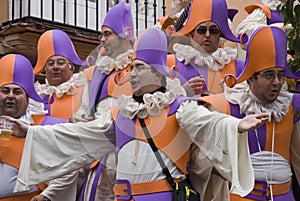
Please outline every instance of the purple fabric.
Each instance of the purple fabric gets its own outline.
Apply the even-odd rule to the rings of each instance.
[[[133,196],[134,200],[135,201],[172,201],[172,192],[162,192],[160,193],[155,193],[151,194],[139,195]]]
[[[29,60],[25,57],[21,55],[16,54],[15,56],[14,65],[13,83],[22,87],[26,92],[29,97],[39,102],[44,102],[37,93],[34,87],[34,79],[33,68]],[[5,57],[1,58],[4,59],[4,58]]]
[[[132,33],[128,28],[132,31],[134,26],[133,25],[133,21],[132,17],[131,8],[129,4],[124,2],[121,2],[110,9],[106,16],[102,25],[102,26],[106,26],[110,28],[117,34],[124,38],[130,38]]]
[[[276,50],[276,66],[283,67],[288,67],[287,62],[287,58],[279,55],[286,55],[287,53],[287,42],[285,33],[280,29],[278,28],[272,28],[271,31],[272,31],[275,47],[274,49]]]
[[[66,58],[76,65],[81,66],[81,65],[85,65],[85,62],[81,60],[77,54],[74,46],[71,40],[68,35],[64,32],[60,30],[52,30],[52,38],[54,49],[54,54],[66,57]]]
[[[228,16],[229,18],[228,12],[227,5],[225,0],[212,0],[212,8],[211,21],[213,21],[217,24],[221,31],[224,37],[225,38],[233,42],[240,42],[240,38],[235,37],[231,31],[228,24]],[[242,42],[244,44],[248,41],[248,37],[247,35],[243,35]]]
[[[135,125],[136,119],[131,120],[128,118],[126,118],[119,113],[116,121],[115,122],[116,139],[116,151],[118,151],[123,145],[132,140],[135,139]]]
[[[165,33],[155,28],[150,28],[143,32],[140,36],[136,44],[135,50],[134,50],[136,54],[135,55],[134,59],[138,59],[143,61],[150,65],[163,75],[168,76],[169,72],[167,66],[166,68],[166,63],[168,51],[167,44],[167,39]]]
[[[207,66],[199,67],[195,67],[191,64],[190,63],[186,65],[185,66],[184,61],[181,62],[176,59],[176,64],[178,67],[178,75],[177,77],[180,81],[182,85],[192,78],[198,76],[203,76],[203,77],[207,82],[208,80],[208,68]],[[207,87],[207,84],[206,85]]]
[[[249,149],[251,154],[257,152],[259,152],[258,143],[257,145],[257,140],[256,136],[255,131],[248,131],[248,139]],[[262,150],[264,150],[266,141],[266,128],[265,123],[264,125],[258,128],[257,131],[259,138],[259,142]],[[229,103],[230,107],[230,114],[235,117],[240,119],[246,116],[244,115],[246,114],[240,114],[240,109],[239,105]]]
[[[91,190],[90,197],[89,201],[95,201],[96,192],[98,184],[99,179],[102,172],[103,166],[106,159],[106,157],[103,157],[100,161],[98,165],[97,171],[93,182]]]
[[[267,189],[268,186],[266,182],[262,181],[255,181],[255,183],[259,184],[263,184],[263,188],[261,189],[255,189],[254,187],[254,191],[259,192],[257,193],[262,193],[262,195],[250,194],[244,197],[255,200],[262,201],[270,200],[270,198],[266,195]],[[273,201],[295,201],[292,191],[291,189],[289,192],[281,195],[273,196]]]
[[[238,10],[236,9],[229,8],[228,11],[228,17],[232,22],[233,20],[233,19],[238,12]]]
[[[42,121],[41,125],[52,125],[62,123],[67,123],[70,121],[63,119],[50,116],[45,116],[44,120]]]
[[[260,152],[259,149],[257,141],[259,141],[260,147],[262,151],[265,150],[266,140],[266,135],[267,131],[266,128],[266,124],[264,124],[264,125],[256,129],[258,135],[258,139],[257,139],[255,131],[248,131],[248,141],[250,152],[250,154],[257,153],[255,152]]]
[[[271,10],[271,19],[267,18],[267,25],[270,25],[276,23],[283,23],[282,12],[274,11]]]
[[[293,96],[292,103],[295,110],[299,113],[300,111],[300,94],[296,93],[298,94],[293,94]],[[300,115],[299,115],[297,116],[296,116],[294,120],[294,124],[296,124],[300,119]]]
[[[89,111],[94,105],[95,99],[100,86],[101,81],[105,78],[105,74],[101,73],[99,69],[97,68],[95,68],[93,75],[93,77],[90,84],[90,98]],[[102,92],[101,90],[101,94],[103,94],[99,97],[107,97],[107,88],[106,90],[106,95],[103,90]]]

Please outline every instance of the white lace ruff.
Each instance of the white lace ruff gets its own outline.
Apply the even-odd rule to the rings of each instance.
[[[257,98],[252,94],[246,81],[239,84],[237,84],[232,88],[224,86],[224,90],[225,96],[230,103],[234,104],[238,104],[240,107],[240,112],[247,115],[252,114],[269,113],[271,118],[272,115],[276,122],[280,122],[287,113],[291,104],[292,100],[292,94],[287,91],[288,88],[286,83],[283,85],[279,94],[277,98],[273,103],[266,105],[261,104]]]
[[[152,94],[144,94],[143,98],[144,102],[145,103],[139,103],[137,102],[130,96],[121,95],[118,99],[118,104],[120,113],[125,117],[132,119],[136,116],[140,118],[145,118],[149,115],[154,116],[158,116],[164,108],[168,107],[176,98],[178,96],[182,95],[186,95],[185,91],[181,86],[180,82],[177,78],[173,79],[167,78],[167,89],[165,93],[159,92],[159,91]]]
[[[173,47],[177,59],[182,62],[184,59],[184,64],[186,65],[192,62],[198,66],[198,67],[202,67],[206,65],[214,71],[218,71],[224,68],[225,65],[229,63],[233,60],[236,59],[237,54],[237,50],[236,49],[228,48],[229,47],[223,48],[218,48],[215,52],[210,55],[210,54],[200,52],[193,48],[193,47],[176,43]]]
[[[86,82],[86,78],[83,73],[84,72],[80,72],[72,75],[71,79],[66,82],[65,82],[58,86],[50,86],[46,78],[46,84],[41,84],[38,82],[35,83],[35,88],[38,94],[43,97],[43,96],[47,95],[54,94],[58,97],[56,98],[61,98],[65,93],[69,95],[73,95],[77,93],[77,87],[84,86],[85,82]]]
[[[276,11],[277,10],[277,6],[283,3],[279,0],[262,0],[262,3],[270,8],[272,11]]]
[[[100,71],[101,73],[108,74],[114,69],[117,71],[123,69],[129,64],[132,62],[133,50],[134,49],[131,49],[122,54],[118,55],[116,59],[114,59],[108,56],[105,56],[99,55],[96,61],[96,66]]]
[[[31,99],[29,99],[29,103],[27,109],[26,108],[26,113],[18,119],[25,123],[29,125],[30,124],[34,124],[34,122],[31,116],[34,115],[43,115],[47,114],[48,111],[46,110],[44,110],[44,104]]]
[[[246,18],[238,25],[236,29],[236,33],[239,34],[245,33],[250,37],[254,31],[258,28],[262,26],[267,25],[267,18],[265,14],[260,8],[256,8],[253,12],[246,16]]]

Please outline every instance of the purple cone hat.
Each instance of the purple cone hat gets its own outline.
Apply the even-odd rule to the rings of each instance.
[[[133,20],[131,10],[131,8],[129,4],[124,2],[121,2],[110,9],[106,16],[102,25],[102,26],[106,26],[110,28],[117,34],[124,38],[128,38],[129,39],[133,38],[133,29],[134,31]]]
[[[133,59],[133,60],[138,59],[143,61],[150,65],[163,75],[168,77],[169,73],[166,64],[168,50],[167,47],[167,39],[165,34],[161,30],[154,28],[149,28],[140,34],[135,44]]]
[[[234,17],[234,10],[230,10],[231,14],[228,14],[228,10],[226,0],[194,0],[191,5],[185,25],[178,31],[179,34],[186,35],[192,31],[201,23],[208,21],[212,21],[216,23],[220,29],[224,38],[228,40],[233,42],[237,42],[243,44],[247,43],[249,37],[245,34],[241,34],[239,37],[234,36],[229,27],[228,22],[228,17]]]
[[[0,59],[0,72],[1,70],[0,79],[0,86],[2,86],[6,84],[15,84],[22,87],[30,98],[35,100],[39,102],[44,102],[40,97],[35,90],[34,85],[34,79],[33,68],[29,60],[25,57],[21,55],[17,54],[10,54],[5,56]]]
[[[37,50],[38,58],[36,64],[34,68],[34,74],[36,75],[44,71],[44,68],[45,64],[49,57],[56,55],[58,55],[62,56],[66,58],[75,65],[79,66],[84,65],[85,65],[85,62],[80,59],[71,40],[68,35],[64,32],[60,30],[51,30],[47,31],[41,35],[38,41]]]
[[[226,85],[232,88],[236,83],[240,83],[252,77],[254,73],[259,72],[266,69],[276,67],[281,67],[285,69],[285,73],[286,77],[293,78],[295,77],[290,70],[287,64],[287,41],[285,33],[281,29],[277,27],[268,26],[264,26],[257,29],[252,35],[249,41],[247,48],[246,59],[244,67],[242,73],[236,78],[232,75],[227,75],[225,79]]]

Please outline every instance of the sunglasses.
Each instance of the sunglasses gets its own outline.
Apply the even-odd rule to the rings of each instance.
[[[199,26],[196,30],[198,34],[203,35],[207,33],[207,29],[208,30],[210,34],[214,35],[218,35],[220,32],[220,30],[215,26],[205,27],[207,26]]]

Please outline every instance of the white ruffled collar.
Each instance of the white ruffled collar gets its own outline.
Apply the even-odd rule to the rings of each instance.
[[[283,3],[279,0],[262,0],[262,3],[267,6],[273,11],[276,11],[278,6],[279,5]]]
[[[144,94],[143,98],[144,102],[145,103],[139,103],[136,101],[130,96],[121,95],[118,99],[118,104],[120,113],[125,117],[132,119],[136,116],[140,118],[145,118],[149,115],[154,116],[158,116],[164,108],[168,107],[171,103],[173,103],[176,98],[177,97],[181,95],[185,96],[186,94],[185,90],[182,87],[179,80],[177,78],[173,79],[167,78],[167,89],[165,93],[163,93],[159,91],[152,94]]]
[[[116,59],[114,59],[108,56],[101,56],[100,54],[96,61],[96,66],[100,71],[101,73],[108,74],[114,69],[117,71],[123,69],[129,64],[132,62],[133,50],[132,48],[124,53],[117,56]]]
[[[200,52],[192,47],[187,45],[184,45],[176,43],[173,47],[177,59],[182,62],[184,59],[184,64],[186,65],[192,62],[198,66],[199,67],[203,67],[205,64],[214,71],[218,71],[224,68],[225,65],[229,63],[237,57],[237,50],[232,48],[227,47],[225,48],[218,48],[214,53],[210,54]]]
[[[43,97],[43,96],[52,94],[56,93],[54,94],[58,97],[56,98],[61,98],[65,93],[69,95],[73,95],[77,93],[77,87],[84,86],[85,82],[86,82],[86,78],[83,73],[84,72],[80,72],[72,75],[71,79],[66,82],[65,82],[58,86],[53,86],[49,85],[47,78],[46,80],[46,84],[41,84],[38,82],[35,83],[35,87],[38,94]]]
[[[27,109],[26,108],[26,113],[19,118],[19,120],[20,120],[26,124],[31,125],[35,124],[34,123],[33,118],[32,120],[32,115],[44,115],[48,113],[48,111],[46,110],[44,110],[44,104],[31,99],[29,99],[29,103]]]
[[[234,104],[238,104],[240,107],[240,112],[246,114],[246,115],[253,114],[268,113],[272,116],[273,116],[276,122],[280,122],[282,120],[283,116],[285,116],[289,110],[289,106],[291,105],[292,99],[292,94],[288,92],[287,88],[288,90],[287,83],[283,85],[279,94],[277,98],[273,103],[266,105],[261,104],[259,101],[253,94],[250,90],[247,81],[245,81],[241,83],[236,85],[232,88],[230,88],[226,86],[224,87],[225,91],[225,96],[230,103]]]

